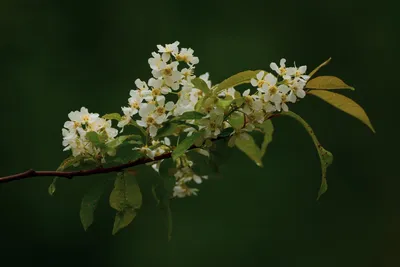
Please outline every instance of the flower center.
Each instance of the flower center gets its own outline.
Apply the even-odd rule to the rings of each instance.
[[[156,110],[157,114],[161,115],[165,113],[166,109],[163,107],[159,106],[159,108],[158,106]]]
[[[277,87],[275,86],[273,86],[269,88],[270,95],[272,95],[276,94],[277,90]]]
[[[135,109],[139,109],[139,103],[136,101],[134,101],[131,105],[131,107]]]
[[[151,125],[155,123],[155,121],[153,117],[148,117],[146,120],[147,124]]]
[[[157,96],[161,94],[161,90],[158,88],[153,88],[152,93],[153,96]]]

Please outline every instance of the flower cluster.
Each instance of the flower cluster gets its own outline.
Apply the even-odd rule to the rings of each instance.
[[[183,120],[178,133],[171,132],[170,136],[191,136],[194,132],[202,131],[202,144],[216,138],[226,129],[233,127],[228,117],[234,112],[239,112],[243,117],[243,123],[234,129],[231,134],[240,134],[244,131],[250,132],[267,119],[275,112],[288,111],[288,103],[294,103],[306,95],[304,88],[309,76],[305,75],[307,67],[287,67],[285,58],[280,60],[279,66],[275,63],[269,64],[272,72],[260,71],[247,81],[255,88],[245,90],[241,92],[233,87],[213,93],[219,85],[212,86],[208,72],[198,77],[195,74],[195,66],[199,61],[192,48],[180,48],[177,41],[171,44],[157,45],[158,51],[152,53],[148,61],[151,71],[151,78],[146,81],[135,79],[135,89],[131,90],[127,106],[122,107],[122,116],[117,122],[121,132],[128,126],[138,127],[145,136],[146,141],[143,145],[132,148],[140,151],[149,158],[153,159],[158,156],[172,152],[174,148],[179,142],[179,138],[160,140],[158,133],[160,129],[172,119],[176,118],[187,112],[195,111],[202,114],[201,118]],[[65,150],[71,149],[74,157],[83,154],[96,155],[102,152],[84,137],[89,130],[105,136],[105,143],[112,141],[117,136],[118,131],[111,127],[111,121],[100,118],[98,114],[88,113],[87,109],[82,108],[80,112],[76,111],[69,114],[70,121],[66,122],[63,131]],[[208,177],[196,175],[192,168],[193,163],[183,156],[176,160],[177,169],[174,175],[176,179],[173,196],[180,197],[196,195],[198,189],[190,188],[187,184],[192,181],[199,183]],[[195,78],[203,79],[208,88],[209,93],[195,86]]]
[[[117,129],[111,127],[111,121],[99,117],[99,114],[95,113],[89,113],[88,109],[82,107],[80,111],[73,111],[68,114],[70,121],[65,122],[64,127],[62,130],[64,151],[71,150],[74,157],[81,155],[90,155],[96,158],[99,154],[101,152],[99,148],[95,147],[92,143],[87,140],[86,135],[89,132],[95,132],[104,137],[105,144],[111,141],[116,137],[118,133]]]

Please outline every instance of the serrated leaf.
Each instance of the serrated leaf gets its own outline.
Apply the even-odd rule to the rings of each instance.
[[[175,149],[172,153],[172,158],[175,160],[186,153],[186,152],[195,142],[198,139],[202,136],[204,132],[202,131],[197,131],[199,132],[194,132],[192,135],[187,137],[182,141],[180,143]]]
[[[315,78],[308,81],[306,85],[306,88],[312,89],[325,90],[346,89],[355,90],[354,87],[347,85],[344,81],[337,77],[333,76],[319,76]]]
[[[260,149],[255,142],[252,136],[246,133],[242,133],[235,137],[235,145],[259,166],[261,167],[263,166],[262,161],[262,154]]]
[[[240,84],[249,83],[251,79],[256,77],[256,75],[261,71],[259,70],[254,70],[256,71],[248,70],[236,74],[226,79],[220,83],[214,91],[214,94],[217,94],[222,91],[226,89],[240,85]]]
[[[183,113],[183,114],[172,119],[171,121],[176,121],[181,120],[179,121],[190,120],[197,120],[202,118],[206,115],[205,114],[195,111],[190,111]]]
[[[317,201],[320,197],[320,196],[326,192],[328,188],[327,181],[326,177],[327,167],[331,165],[333,161],[333,156],[331,152],[322,147],[312,129],[309,124],[298,115],[294,113],[289,111],[290,112],[284,112],[281,114],[289,116],[295,119],[302,124],[311,137],[318,152],[319,158],[320,158],[322,177],[320,188],[318,194]]]
[[[110,206],[114,209],[118,211],[116,216],[114,225],[113,234],[117,233],[119,230],[127,226],[133,219],[137,215],[135,210],[140,208],[142,204],[142,195],[138,184],[135,177],[127,172],[123,172],[118,174],[114,184],[114,188],[111,193],[109,198]]]
[[[264,133],[264,139],[261,148],[261,152],[262,156],[264,156],[266,152],[268,146],[271,141],[272,143],[274,128],[271,120],[266,120],[259,126],[262,130]]]
[[[115,120],[120,121],[122,118],[120,114],[116,113],[109,113],[111,114],[106,114],[103,116],[102,117],[103,119],[110,120]]]
[[[117,232],[126,227],[131,223],[136,216],[136,214],[137,214],[135,210],[131,208],[127,208],[122,211],[117,212],[114,223],[112,234],[115,235]]]
[[[191,80],[192,83],[195,87],[196,88],[202,91],[206,94],[209,94],[210,92],[210,90],[207,84],[203,79],[199,78],[195,78]]]
[[[106,185],[105,180],[94,185],[84,196],[81,203],[80,216],[81,222],[83,226],[85,231],[88,229],[93,222],[94,218],[94,212],[97,206],[99,200],[104,191]]]
[[[228,117],[228,121],[231,126],[235,129],[238,130],[243,128],[245,122],[245,118],[243,113],[241,112],[235,111]]]
[[[375,130],[372,125],[366,113],[363,108],[354,101],[347,97],[340,94],[334,93],[329,91],[321,90],[311,90],[308,94],[314,95],[318,97],[337,108],[341,110],[358,119],[366,125],[375,133]]]
[[[333,58],[330,58],[324,62],[317,67],[309,74],[310,78],[320,69],[324,66],[328,64],[331,60]]]

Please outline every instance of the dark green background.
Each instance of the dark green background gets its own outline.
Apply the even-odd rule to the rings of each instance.
[[[156,209],[148,187],[144,186],[145,203],[134,223],[116,236],[112,236],[113,211],[108,207],[106,197],[101,201],[94,226],[84,233],[79,220],[80,199],[96,176],[60,182],[55,196],[50,197],[46,190],[52,178],[37,178],[0,185],[0,264],[4,266],[155,266],[296,266],[318,267],[400,266],[400,218],[397,115],[399,94],[398,17],[395,1],[380,1],[376,2],[339,0],[333,1],[167,1],[22,1],[2,0],[0,4],[0,52],[1,176],[30,169],[53,170],[69,154],[61,150],[61,128],[69,112],[83,106],[101,114],[118,111],[125,102],[137,76],[146,81],[150,76],[147,60],[157,44],[164,44],[179,40],[183,47],[192,47],[201,60],[196,73],[210,72],[213,81],[217,82],[236,72],[248,69],[268,68],[270,61],[277,61],[282,57],[313,68],[331,56],[334,60],[320,72],[338,76],[356,88],[356,92],[343,92],[365,107],[378,133],[374,135],[360,122],[310,96],[292,108],[311,124],[323,145],[335,155],[334,163],[328,170],[329,189],[319,202],[315,201],[320,180],[319,161],[310,138],[300,125],[288,118],[275,119],[276,133],[264,162],[264,168],[259,168],[239,152],[235,152],[222,168],[224,178],[207,181],[202,187],[199,197],[173,201],[174,231],[172,241],[168,243],[161,213]]]

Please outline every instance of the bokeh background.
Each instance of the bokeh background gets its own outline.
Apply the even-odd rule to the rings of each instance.
[[[205,182],[198,197],[173,201],[172,208],[174,224],[173,239],[167,243],[165,226],[161,212],[156,207],[146,180],[143,186],[145,204],[133,224],[115,236],[111,235],[114,214],[104,197],[99,205],[95,224],[85,233],[78,218],[81,198],[96,177],[60,181],[55,196],[51,197],[46,192],[52,178],[37,178],[0,185],[0,264],[4,266],[201,266],[296,266],[318,267],[400,266],[400,222],[398,121],[399,75],[399,19],[395,1],[384,0],[377,2],[335,0],[325,1],[177,1],[91,1],[1,0],[0,5],[0,114],[2,129],[0,134],[1,162],[0,175],[6,175],[30,169],[53,170],[67,155],[61,147],[61,128],[69,112],[85,105],[91,111],[103,114],[118,111],[125,103],[136,78],[147,80],[151,75],[146,61],[158,45],[180,40],[182,47],[192,47],[200,60],[196,73],[210,72],[214,83],[242,70],[268,68],[270,62],[285,57],[289,61],[308,65],[310,70],[331,56],[334,60],[319,73],[339,76],[356,88],[356,92],[342,92],[364,106],[377,131],[376,135],[355,119],[310,96],[292,109],[306,119],[314,129],[321,142],[335,156],[334,163],[328,170],[329,191],[317,202],[316,197],[320,181],[319,161],[311,140],[299,124],[287,117],[274,120],[276,130],[274,139],[264,160],[265,168],[259,168],[239,152],[233,150],[222,170],[223,177]]]

